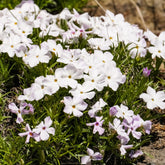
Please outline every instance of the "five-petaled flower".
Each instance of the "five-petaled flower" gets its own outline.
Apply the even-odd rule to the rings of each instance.
[[[87,151],[88,155],[82,157],[81,160],[81,164],[85,165],[83,164],[87,165],[91,165],[91,160],[101,160],[103,157],[101,153],[97,152],[94,153],[94,151],[92,149],[88,148],[87,147]]]
[[[101,135],[104,133],[105,129],[101,127],[103,126],[102,125],[104,121],[103,119],[102,121],[103,116],[100,117],[96,116],[96,122],[90,123],[85,124],[88,126],[94,126],[93,133],[94,135],[97,131],[98,132],[100,136]]]
[[[157,91],[149,86],[147,89],[147,93],[142,93],[139,97],[143,99],[147,104],[147,108],[149,109],[153,109],[157,107],[162,108],[160,109],[165,109],[165,104],[164,99],[165,101],[165,95],[164,91],[160,91],[156,92]]]
[[[49,116],[45,118],[43,123],[43,120],[39,125],[35,126],[37,127],[33,129],[34,132],[40,135],[40,139],[44,141],[48,140],[49,138],[49,134],[50,134],[54,135],[55,133],[55,129],[53,127],[49,127],[52,125],[52,121],[50,117]]]

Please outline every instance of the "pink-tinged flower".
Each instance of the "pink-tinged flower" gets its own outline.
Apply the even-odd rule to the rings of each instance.
[[[77,117],[80,117],[84,114],[80,111],[83,111],[87,108],[88,104],[84,102],[82,98],[78,97],[73,97],[73,98],[69,96],[65,97],[64,96],[64,101],[63,101],[65,105],[64,109],[63,111],[68,114],[72,114],[73,112],[73,115]]]
[[[143,121],[142,126],[143,124],[144,129],[147,134],[150,134],[151,128],[152,126],[152,122],[148,120],[147,121]]]
[[[101,97],[99,100],[100,101],[98,101],[91,107],[93,108],[88,111],[88,115],[92,118],[93,117],[95,117],[96,113],[101,110],[102,110],[102,108],[106,105],[108,104],[105,102],[104,101]]]
[[[121,155],[125,155],[127,151],[125,150],[131,148],[134,146],[132,145],[121,145],[120,149]]]
[[[26,129],[25,127],[26,132],[17,134],[22,137],[25,136],[27,136],[26,139],[25,143],[29,143],[30,139],[30,138],[34,138],[36,141],[40,141],[40,138],[38,134],[37,134],[32,130],[31,129],[29,125],[30,124],[26,124]]]
[[[97,131],[98,132],[100,136],[101,135],[103,134],[105,129],[101,127],[103,126],[102,125],[104,121],[103,119],[102,121],[103,116],[99,117],[96,117],[96,122],[92,123],[88,123],[85,125],[90,126],[94,126],[93,133],[94,135]]]
[[[149,86],[147,89],[147,93],[142,93],[139,97],[143,99],[147,104],[147,108],[149,109],[153,109],[157,107],[160,107],[161,109],[165,109],[165,104],[164,99],[165,101],[165,95],[164,91],[160,91],[156,92],[157,91]]]
[[[39,134],[40,138],[41,138],[41,140],[45,141],[49,139],[49,134],[50,134],[54,135],[55,133],[55,129],[53,127],[49,127],[52,125],[52,121],[50,117],[49,116],[45,118],[44,121],[43,123],[43,121],[38,125],[34,128],[36,129],[33,129],[33,133],[34,131],[35,133]]]
[[[91,160],[96,160],[94,161],[98,160],[102,160],[103,157],[101,153],[97,152],[93,153],[95,152],[91,149],[89,148],[87,148],[87,151],[88,155],[82,157],[81,160],[81,164],[85,165],[83,164],[87,165],[91,165]]]
[[[151,69],[149,69],[146,67],[147,68],[143,68],[143,73],[144,77],[148,77],[150,75],[151,71]]]
[[[90,23],[91,25],[89,18],[89,16],[87,12],[82,14],[79,14],[74,8],[73,10],[73,14],[71,20],[72,21],[78,22],[80,24],[89,28],[90,28]]]

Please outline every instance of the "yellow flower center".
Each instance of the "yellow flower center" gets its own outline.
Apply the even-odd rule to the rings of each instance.
[[[76,106],[74,105],[72,105],[72,107],[74,110]]]
[[[111,79],[111,77],[109,76],[106,78]]]

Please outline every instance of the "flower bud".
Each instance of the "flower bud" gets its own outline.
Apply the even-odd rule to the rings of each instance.
[[[147,68],[143,68],[143,74],[146,78],[147,77],[150,75],[151,69],[149,69],[146,67]]]
[[[115,107],[111,107],[109,111],[110,116],[115,116],[117,112],[117,109]]]

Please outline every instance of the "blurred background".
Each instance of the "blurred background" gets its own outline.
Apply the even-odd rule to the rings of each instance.
[[[165,0],[34,0],[34,2],[41,8],[39,9],[44,9],[53,14],[55,14],[59,13],[62,9],[66,7],[70,9],[71,11],[74,7],[79,13],[87,12],[92,16],[97,16],[104,15],[107,9],[111,11],[115,14],[122,13],[124,16],[126,21],[130,22],[132,24],[137,24],[140,28],[145,29],[143,30],[149,29],[155,33],[155,34],[159,34],[161,31],[165,31]],[[20,4],[22,0],[0,0],[0,10],[1,10],[6,7],[10,9],[14,8],[16,5]]]
[[[160,33],[160,31],[164,31],[165,29],[165,0],[97,0],[99,1],[93,0],[89,0],[87,5],[86,6],[86,10],[93,15],[103,15],[104,13],[103,8],[102,10],[101,5],[105,10],[107,9],[111,11],[115,14],[122,13],[124,16],[125,20],[133,24],[137,24],[140,28],[147,29],[149,29],[155,33]],[[99,5],[96,4],[100,3],[99,4]]]

